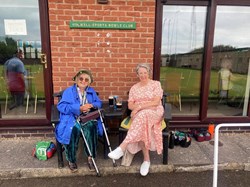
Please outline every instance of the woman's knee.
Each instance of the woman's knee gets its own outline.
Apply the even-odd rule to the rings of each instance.
[[[145,149],[145,143],[143,141],[139,141],[141,142],[138,142],[139,146],[143,149]]]

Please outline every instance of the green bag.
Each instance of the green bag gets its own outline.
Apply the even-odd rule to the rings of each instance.
[[[37,142],[36,145],[36,157],[40,160],[47,160],[47,150],[50,146],[51,142],[49,141],[39,141],[41,142]]]

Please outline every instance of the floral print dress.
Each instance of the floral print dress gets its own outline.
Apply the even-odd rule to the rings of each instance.
[[[132,119],[131,126],[124,141],[126,143],[128,143],[127,149],[130,153],[134,154],[140,151],[141,149],[138,142],[144,142],[146,148],[151,151],[157,151],[158,154],[161,154],[163,149],[162,140],[162,135],[161,122],[163,117],[164,110],[160,100],[158,106],[140,110]],[[163,91],[161,85],[159,81],[150,80],[148,84],[144,86],[142,86],[138,83],[131,87],[129,94],[129,102],[133,102],[138,105],[149,102],[153,98],[158,96],[162,99]]]

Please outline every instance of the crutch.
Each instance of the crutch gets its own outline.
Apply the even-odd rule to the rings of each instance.
[[[110,152],[112,151],[109,140],[106,130],[105,124],[104,124],[102,116],[102,113],[99,108],[98,110],[100,117],[102,125],[104,132],[108,147]],[[116,167],[117,166],[115,161],[116,160],[112,159],[113,163],[113,166]]]
[[[81,130],[82,135],[86,146],[90,157],[91,157],[92,162],[96,171],[98,177],[100,177],[100,173],[98,168],[93,157],[88,144],[83,131],[82,128],[80,128]],[[80,125],[81,126],[82,126],[80,122],[78,120],[78,122]],[[82,125],[84,126],[87,122]]]

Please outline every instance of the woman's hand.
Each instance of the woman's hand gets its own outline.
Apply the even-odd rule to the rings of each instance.
[[[131,116],[132,119],[141,109],[141,106],[140,105],[138,106],[133,110],[132,111],[130,116]]]
[[[80,109],[81,112],[86,112],[90,111],[90,109],[94,106],[91,104],[87,104],[89,103],[86,104],[81,106]]]

